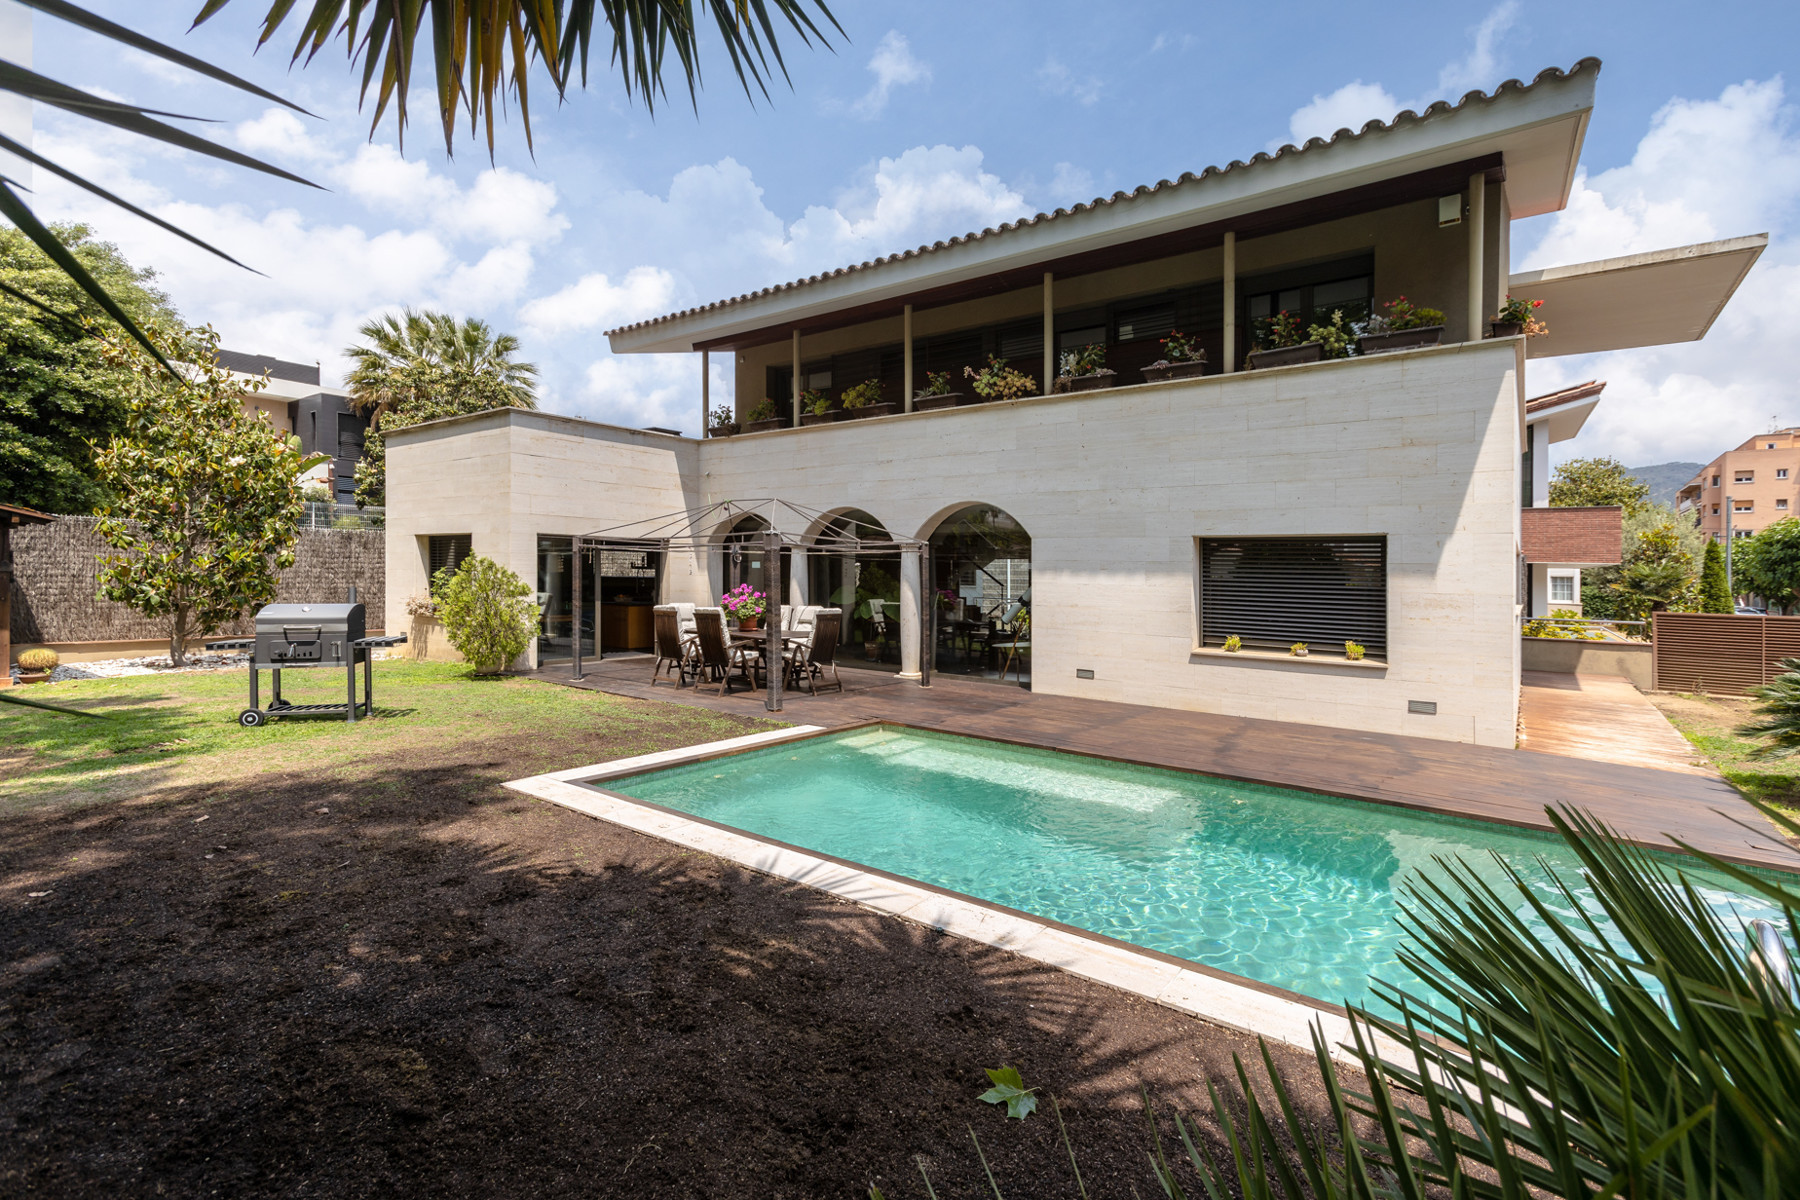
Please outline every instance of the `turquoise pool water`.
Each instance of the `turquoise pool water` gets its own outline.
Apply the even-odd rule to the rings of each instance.
[[[1487,851],[1525,868],[1541,856],[1568,878],[1577,878],[1577,863],[1554,837],[1379,805],[953,736],[878,726],[607,781],[598,786],[743,830],[984,899],[1330,1002],[1368,1003],[1370,976],[1423,988],[1397,961],[1396,887],[1413,872],[1441,875],[1433,856],[1462,855],[1498,885],[1504,880]],[[1733,892],[1727,880],[1693,872],[1717,910],[1741,920],[1781,915],[1765,902]]]

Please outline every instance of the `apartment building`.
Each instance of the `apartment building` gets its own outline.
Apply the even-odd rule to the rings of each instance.
[[[1728,529],[1732,537],[1747,537],[1774,522],[1800,513],[1800,428],[1792,427],[1753,436],[1706,465],[1677,495],[1678,511],[1694,514],[1699,528],[1714,540],[1723,540]]]
[[[218,362],[237,376],[249,379],[266,378],[267,384],[259,393],[245,393],[242,404],[246,412],[266,414],[276,428],[298,436],[304,454],[330,454],[331,461],[314,469],[309,478],[330,490],[334,503],[354,504],[355,468],[360,460],[369,419],[351,410],[347,390],[322,385],[320,365],[286,361],[270,356],[221,349]]]

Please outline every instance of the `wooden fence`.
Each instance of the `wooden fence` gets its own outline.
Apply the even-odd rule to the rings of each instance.
[[[1740,695],[1782,673],[1776,662],[1783,657],[1800,657],[1800,617],[1683,613],[1662,613],[1653,616],[1653,674],[1655,690]]]

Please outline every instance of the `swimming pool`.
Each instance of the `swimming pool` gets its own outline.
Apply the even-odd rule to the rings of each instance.
[[[1433,856],[1461,855],[1498,887],[1506,883],[1489,850],[1523,869],[1539,857],[1573,880],[1579,864],[1552,835],[1290,790],[893,726],[874,726],[611,779],[596,786],[745,831],[1043,917],[1332,1003],[1371,1003],[1370,976],[1423,990],[1397,958],[1396,887],[1413,872],[1442,878]],[[1741,920],[1782,915],[1764,901],[1735,892],[1725,879],[1697,869],[1690,873],[1717,910]],[[1535,890],[1560,909],[1562,898],[1540,881]]]

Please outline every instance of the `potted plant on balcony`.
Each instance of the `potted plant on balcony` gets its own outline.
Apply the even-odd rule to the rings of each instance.
[[[1308,338],[1308,334],[1297,316],[1284,310],[1263,323],[1258,332],[1256,347],[1247,355],[1246,366],[1251,370],[1321,361],[1324,356],[1323,343]]]
[[[1197,345],[1197,339],[1172,330],[1168,337],[1160,339],[1165,357],[1141,369],[1146,382],[1158,382],[1199,377],[1204,374],[1207,353]]]
[[[709,415],[709,436],[717,438],[734,435],[740,431],[740,425],[736,420],[734,411],[730,406],[722,405],[713,409]]]
[[[1097,344],[1090,344],[1076,349],[1063,352],[1059,358],[1058,377],[1053,385],[1056,393],[1068,393],[1112,387],[1117,373],[1105,367],[1105,346]]]
[[[849,416],[843,409],[832,409],[828,395],[823,390],[809,389],[802,392],[800,396],[801,414],[800,423],[804,426],[810,426],[836,422]]]
[[[891,415],[898,411],[898,403],[884,399],[884,389],[879,379],[868,379],[846,390],[842,398],[843,407],[850,417],[858,419]]]
[[[775,430],[787,427],[787,421],[780,415],[775,400],[765,397],[750,409],[742,426],[742,432],[748,434]]]
[[[1439,310],[1414,305],[1404,295],[1384,304],[1385,313],[1371,316],[1357,342],[1358,354],[1371,355],[1440,344],[1444,328],[1444,314]]]
[[[990,355],[987,366],[978,372],[972,367],[965,367],[965,376],[971,380],[973,389],[981,401],[1010,400],[1033,394],[1037,389],[1037,382],[1033,377],[1007,365],[1007,361]]]
[[[1489,322],[1488,338],[1495,338],[1517,336],[1535,337],[1547,334],[1547,325],[1532,314],[1543,304],[1542,300],[1516,299],[1509,294],[1500,310]]]
[[[957,406],[968,401],[966,394],[952,390],[951,377],[948,372],[926,372],[926,386],[916,391],[913,403],[913,411],[929,411]]]
[[[767,609],[767,598],[765,594],[755,591],[747,582],[727,592],[721,598],[721,605],[727,616],[737,620],[739,631],[752,632],[757,629],[760,619]]]
[[[1346,323],[1341,310],[1334,310],[1328,323],[1311,325],[1307,332],[1308,341],[1320,344],[1320,355],[1323,360],[1350,358],[1353,352],[1354,328]]]

